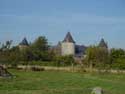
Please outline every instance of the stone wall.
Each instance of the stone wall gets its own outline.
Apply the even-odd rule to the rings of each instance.
[[[64,42],[62,43],[61,44],[61,53],[63,56],[66,55],[75,55],[75,44],[74,43]]]

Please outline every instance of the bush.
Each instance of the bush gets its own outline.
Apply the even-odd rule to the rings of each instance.
[[[125,51],[122,49],[111,49],[110,54],[111,63],[111,67],[114,69],[125,69]]]
[[[73,56],[71,55],[67,55],[69,56],[59,56],[55,57],[55,61],[58,67],[59,66],[69,66],[76,63],[75,62],[75,61]]]
[[[125,59],[119,59],[115,60],[116,61],[112,64],[112,68],[115,69],[125,69]]]
[[[88,65],[88,68],[89,66],[92,70],[93,66],[95,68],[101,68],[101,69],[106,67],[106,64],[110,63],[109,62],[109,56],[108,49],[99,47],[97,46],[92,46],[88,48],[86,52],[86,57],[84,61],[85,61],[86,65]]]
[[[37,67],[33,66],[35,67],[31,67],[31,70],[34,71],[44,71],[46,69]]]

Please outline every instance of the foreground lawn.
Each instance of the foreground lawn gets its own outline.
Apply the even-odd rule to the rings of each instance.
[[[0,94],[91,94],[91,90],[94,86],[95,87],[99,86],[103,88],[105,92],[104,94],[125,94],[125,75],[123,74],[100,74],[102,75],[97,74],[79,73],[74,73],[58,71],[49,71],[37,72],[27,71],[29,72],[14,70],[10,70],[10,72],[17,76],[12,79],[6,79],[0,78]]]

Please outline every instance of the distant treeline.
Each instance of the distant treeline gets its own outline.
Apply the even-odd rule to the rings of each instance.
[[[14,67],[15,67],[20,64],[28,65],[30,64],[54,66],[65,66],[76,65],[80,65],[85,67],[94,68],[99,68],[103,69],[103,68],[107,69],[111,68],[112,69],[125,69],[125,50],[121,49],[117,49],[113,48],[111,49],[100,47],[97,44],[96,46],[92,46],[88,47],[85,54],[82,59],[82,63],[80,63],[80,64],[75,61],[73,56],[72,55],[68,56],[61,56],[55,53],[54,51],[50,49],[51,47],[52,46],[48,44],[48,41],[46,37],[44,36],[40,36],[33,42],[29,44],[29,46],[22,48],[21,49],[18,45],[16,46],[12,46],[12,41],[6,41],[6,43],[2,44],[0,48],[0,63],[3,64],[10,65]],[[42,63],[44,64],[39,64]]]
[[[35,41],[31,43],[27,46],[22,46],[18,45],[16,46],[12,46],[12,41],[6,41],[6,43],[2,44],[0,50],[0,63],[2,64],[11,65],[16,67],[18,64],[22,64],[26,65],[31,64],[35,64],[34,62],[36,62],[36,64],[42,65],[47,65],[60,66],[64,66],[71,65],[71,63],[74,63],[74,59],[73,56],[69,55],[71,56],[60,56],[55,53],[51,48],[50,50],[51,46],[51,45],[48,44],[48,40],[47,39],[45,36],[41,36],[39,37],[35,40]],[[44,64],[39,64],[42,63]]]

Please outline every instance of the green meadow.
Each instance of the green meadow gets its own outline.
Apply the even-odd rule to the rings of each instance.
[[[43,71],[39,72],[29,71],[26,72],[21,70],[16,70],[12,69],[14,70],[9,70],[14,76],[15,74],[14,78],[10,79],[0,78],[0,94],[91,94],[92,88],[95,87],[102,87],[104,90],[104,94],[125,94],[125,75],[123,74],[114,74],[106,73],[108,74],[102,73],[104,74],[92,73],[78,73],[59,71]]]

